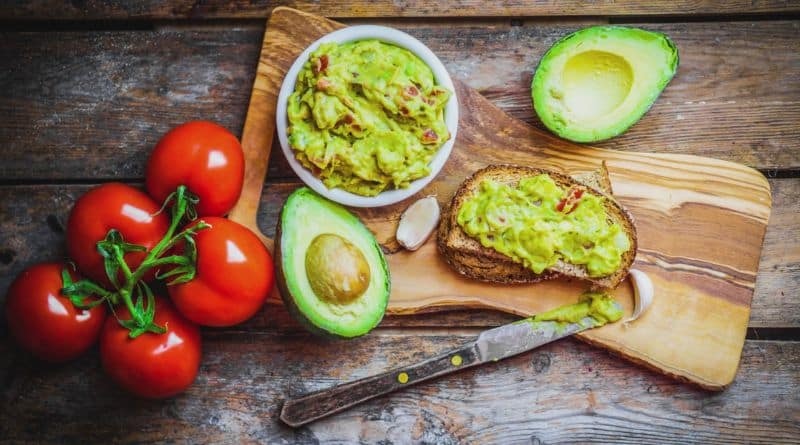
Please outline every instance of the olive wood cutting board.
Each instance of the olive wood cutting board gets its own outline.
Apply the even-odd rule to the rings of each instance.
[[[374,233],[386,252],[393,285],[387,313],[408,314],[455,308],[490,308],[526,316],[575,301],[587,285],[578,281],[552,281],[529,285],[494,285],[465,279],[451,270],[435,249],[435,235],[417,252],[402,251],[393,238],[400,213],[417,198],[434,194],[444,208],[461,182],[474,170],[493,163],[510,163],[550,168],[572,174],[594,170],[605,160],[610,172],[615,196],[632,212],[638,229],[639,248],[635,266],[652,278],[656,293],[653,304],[643,317],[626,327],[620,322],[577,335],[583,340],[668,375],[714,390],[724,389],[735,377],[746,333],[761,249],[771,208],[770,188],[765,178],[756,170],[731,162],[686,155],[623,152],[571,143],[510,117],[478,93],[456,80],[455,85],[460,107],[459,129],[452,155],[439,175],[418,195],[396,205],[375,209],[353,209]],[[272,241],[261,233],[256,217],[275,129],[276,99],[285,74],[298,55],[317,38],[344,25],[318,16],[282,7],[274,10],[268,22],[241,142],[247,159],[244,192],[229,217],[253,229],[271,250]],[[613,294],[630,314],[633,304],[632,287],[627,279]],[[269,301],[280,302],[276,289]]]

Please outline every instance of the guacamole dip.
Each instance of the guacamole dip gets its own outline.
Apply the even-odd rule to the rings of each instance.
[[[556,333],[564,332],[571,324],[577,324],[583,328],[596,328],[618,321],[623,317],[624,313],[619,303],[606,293],[594,292],[585,292],[580,297],[577,303],[562,306],[540,314],[515,322],[530,324],[534,329],[552,327]]]
[[[616,322],[623,316],[623,312],[619,304],[611,297],[605,293],[595,292],[587,292],[582,294],[577,303],[560,307],[537,315],[531,319],[526,319],[530,322],[544,322],[548,321],[566,324],[575,323],[582,323],[587,317],[591,318],[591,327],[599,327],[611,322]]]
[[[492,248],[539,274],[556,263],[560,259],[576,265],[585,265],[590,276],[597,277],[611,274],[620,268],[623,254],[631,248],[630,242],[620,225],[608,221],[604,207],[605,198],[584,192],[582,188],[562,189],[547,173],[521,179],[516,188],[489,180],[482,181],[477,192],[462,204],[456,220],[466,234],[480,241],[484,247]]]
[[[289,97],[287,106],[289,143],[300,163],[323,181],[327,188],[339,188],[364,196],[373,196],[389,188],[405,188],[412,181],[430,174],[428,164],[441,145],[450,138],[444,119],[444,108],[452,92],[436,85],[432,71],[422,60],[408,50],[375,40],[364,40],[345,43],[325,43],[314,51],[298,76],[295,90]]]

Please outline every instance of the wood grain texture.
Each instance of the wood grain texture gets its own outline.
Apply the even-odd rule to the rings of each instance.
[[[0,306],[4,300],[6,291],[11,281],[25,267],[37,262],[64,258],[64,228],[73,202],[92,185],[33,185],[29,186],[0,186]],[[759,328],[800,328],[800,220],[797,216],[800,212],[800,178],[770,179],[773,198],[773,208],[765,240],[753,301],[749,326]],[[416,326],[487,327],[510,322],[514,317],[488,311],[464,311],[438,316],[430,315],[389,317],[383,321],[382,326]],[[291,191],[300,186],[298,182],[266,183],[258,209],[259,226],[268,236],[273,237],[280,208]],[[300,327],[287,317],[285,311],[278,311],[274,308],[265,308],[257,317],[243,325],[241,329],[267,329],[296,330]]]
[[[226,31],[210,35],[192,32],[156,34],[129,32],[94,33],[28,33],[3,35],[0,53],[9,60],[10,69],[0,71],[0,113],[7,118],[0,129],[0,139],[7,142],[1,150],[5,160],[0,167],[0,177],[7,181],[14,178],[55,179],[80,178],[121,178],[142,177],[147,155],[158,140],[169,128],[191,119],[207,119],[217,122],[239,135],[246,110],[258,55],[257,45],[253,44],[264,33]],[[10,50],[13,40],[20,45]]]
[[[0,129],[0,177],[3,181],[141,178],[147,153],[169,128],[187,120],[202,118],[214,120],[238,134],[243,127],[264,29],[229,30],[227,26],[218,30],[54,33],[0,33],[0,55],[10,69],[0,71],[0,114],[6,117]],[[602,147],[641,152],[666,152],[705,155],[742,163],[761,169],[799,170],[800,158],[800,25],[794,22],[725,22],[712,25],[705,23],[650,24],[642,26],[667,33],[678,43],[682,61],[676,76],[650,112],[625,135],[604,143]],[[528,93],[532,73],[544,51],[559,38],[576,29],[578,25],[528,23],[512,27],[506,20],[478,24],[458,25],[459,39],[453,39],[453,24],[397,22],[391,24],[416,36],[436,52],[454,78],[464,81],[516,118],[537,125]],[[275,156],[271,161],[269,178],[294,177],[282,156]]]
[[[228,216],[232,220],[237,221],[256,233],[270,252],[274,254],[274,243],[259,229],[257,218],[257,214],[265,178],[271,156],[275,129],[277,95],[272,93],[280,90],[281,79],[264,72],[274,52],[282,42],[270,41],[270,33],[265,33],[262,44],[253,87],[241,139],[243,152],[246,160],[244,184],[238,201]],[[278,295],[277,282],[271,295]]]
[[[486,327],[514,319],[499,312],[471,310],[385,318],[378,331],[355,343],[329,343],[307,336],[279,306],[267,306],[250,321],[229,331],[206,330],[203,370],[188,394],[166,402],[146,402],[128,397],[108,382],[94,353],[62,368],[36,364],[10,346],[3,318],[0,322],[0,443],[320,443],[553,443],[602,441],[620,443],[796,443],[800,441],[799,342],[746,341],[736,382],[723,393],[710,394],[625,364],[599,350],[568,340],[513,360],[429,383],[293,432],[277,422],[279,400],[407,363],[457,345],[467,338],[463,326]],[[81,180],[140,177],[148,150],[170,125],[207,115],[237,132],[242,126],[263,29],[253,29],[241,21],[214,26],[189,20],[198,31],[154,32],[0,33],[4,70],[0,70],[0,141],[0,182]],[[673,115],[641,135],[663,135],[649,143],[684,153],[709,154],[766,169],[798,170],[797,113],[797,30],[790,22],[647,24],[646,28],[674,27],[684,57],[692,51],[691,75],[681,80],[692,85],[669,106],[676,107],[700,94],[710,98],[744,94],[723,106],[712,100],[688,105],[696,118],[677,134],[670,134]],[[535,124],[527,99],[516,84],[527,86],[521,71],[536,63],[547,43],[578,25],[537,23],[498,21],[390,21],[425,41],[442,57],[451,72],[514,116]],[[751,314],[751,327],[800,327],[800,184],[797,179],[772,179],[773,204]],[[60,245],[69,205],[87,186],[47,185],[0,188],[0,306],[11,278],[27,263],[64,255]],[[231,14],[269,13],[263,2],[185,2],[186,10],[167,11],[179,2],[14,1],[0,4],[0,13],[22,14],[5,20],[147,18],[144,8],[157,6],[171,19],[215,17],[214,7]],[[258,215],[265,232],[272,231],[279,204],[296,184],[267,184]],[[271,159],[270,178],[292,178],[281,155]],[[631,6],[633,2],[579,2],[585,10]],[[708,2],[671,2],[688,14]],[[739,121],[734,131],[716,130],[731,119]],[[747,2],[739,12],[760,8],[767,2]],[[102,8],[128,8],[129,13],[97,13]],[[739,7],[740,1],[717,4],[724,14],[728,7]],[[105,27],[106,21],[66,26]],[[648,125],[662,102],[639,125]],[[447,39],[455,25],[460,40]],[[392,7],[412,6],[414,2],[393,2]],[[792,7],[793,2],[774,2],[779,7]],[[704,132],[715,134],[713,141],[703,139]],[[674,81],[662,100],[678,86]],[[766,102],[758,96],[775,92]]]
[[[645,117],[622,136],[597,145],[604,148],[639,151],[693,154],[730,160],[761,168],[770,164],[784,168],[800,168],[800,74],[800,58],[788,54],[800,54],[800,24],[796,22],[778,22],[768,25],[753,22],[731,24],[731,29],[724,30],[716,25],[702,24],[702,36],[682,24],[646,24],[641,26],[670,35],[680,50],[680,63],[676,75]],[[424,25],[408,32],[421,35],[439,57],[450,62],[447,67],[450,73],[481,93],[512,116],[543,129],[531,106],[530,85],[533,73],[542,55],[558,38],[585,25],[574,25],[560,34],[547,26],[475,27],[460,28],[458,32],[466,37],[462,47],[445,44],[451,40],[448,29],[435,29]],[[755,135],[762,131],[771,136],[762,139]]]
[[[769,183],[760,173],[740,164],[688,155],[627,153],[570,143],[514,119],[461,82],[454,81],[460,108],[459,130],[453,153],[441,173],[415,197],[434,195],[446,207],[466,172],[472,172],[489,164],[517,164],[549,168],[571,174],[595,170],[604,161],[608,166],[616,195],[637,221],[638,248],[635,268],[643,270],[653,279],[657,297],[647,314],[630,327],[615,324],[578,334],[579,338],[671,376],[714,390],[724,389],[735,376],[745,336],[759,260],[771,206]],[[419,313],[442,307],[490,308],[527,316],[573,302],[588,285],[575,280],[558,280],[528,285],[502,286],[465,279],[449,268],[437,251],[433,238],[416,252],[394,251],[394,234],[399,216],[412,198],[396,205],[355,211],[390,253],[387,258],[392,276],[392,291],[387,312],[394,314]],[[278,8],[269,19],[246,126],[260,120],[262,129],[271,127],[280,82],[297,56],[314,40],[345,25],[289,8]],[[612,293],[629,314],[632,309],[632,285],[624,284]],[[261,138],[262,145],[244,146],[248,159],[270,150],[269,138]],[[236,207],[258,205],[254,198],[249,204],[240,200]],[[242,140],[252,139],[246,130]],[[734,243],[728,234],[738,234]],[[251,184],[261,191],[260,182]]]
[[[0,8],[0,18],[29,20],[152,19],[266,18],[276,6],[287,6],[325,16],[343,18],[366,17],[421,17],[529,16],[642,15],[681,15],[756,14],[800,11],[800,5],[792,1],[768,0],[746,1],[703,0],[653,1],[636,0],[614,1],[537,1],[515,0],[499,2],[487,2],[480,0],[462,0],[447,2],[434,2],[422,0],[408,0],[401,2],[386,0],[347,0],[343,1],[273,0],[242,1],[222,0],[203,1],[187,0],[154,1],[119,0],[102,2],[60,2],[55,0],[5,1]]]
[[[644,370],[631,371],[630,366],[603,351],[566,339],[501,362],[467,370],[378,399],[295,431],[277,421],[283,399],[376,373],[446,351],[468,341],[472,334],[445,331],[390,332],[379,329],[366,337],[352,341],[327,342],[306,334],[246,333],[222,333],[204,330],[204,357],[198,378],[185,394],[166,401],[139,401],[121,392],[102,373],[97,355],[92,353],[64,366],[39,366],[9,346],[8,338],[0,339],[0,367],[3,387],[0,393],[0,435],[5,443],[299,443],[500,443],[507,444],[601,442],[648,444],[678,443],[796,443],[800,433],[800,394],[796,389],[800,366],[800,342],[747,341],[737,379],[726,392],[711,394]]]

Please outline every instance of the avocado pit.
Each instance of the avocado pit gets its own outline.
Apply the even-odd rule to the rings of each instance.
[[[337,234],[323,233],[314,238],[309,246],[305,258],[305,264],[308,281],[314,293],[320,298],[331,303],[346,304],[361,296],[369,288],[370,276],[370,270],[369,265],[363,253],[357,247],[347,240]]]

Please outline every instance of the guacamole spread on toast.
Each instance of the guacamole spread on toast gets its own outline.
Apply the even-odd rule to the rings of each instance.
[[[300,163],[311,171],[329,188],[340,188],[359,195],[373,196],[389,188],[405,188],[413,181],[429,174],[429,163],[442,144],[450,138],[444,119],[444,109],[452,92],[436,85],[432,71],[421,59],[405,49],[374,39],[343,43],[325,43],[312,53],[298,76],[295,90],[289,97],[287,106],[289,143]]]
[[[477,191],[462,204],[458,212],[457,221],[466,234],[478,240],[484,247],[491,248],[507,256],[538,274],[553,266],[561,259],[575,265],[584,265],[592,278],[611,274],[620,268],[623,256],[631,247],[630,240],[620,225],[609,220],[604,204],[606,198],[589,193],[583,187],[574,187],[566,190],[561,187],[546,173],[521,179],[516,188],[490,180],[485,180],[480,183]]]

